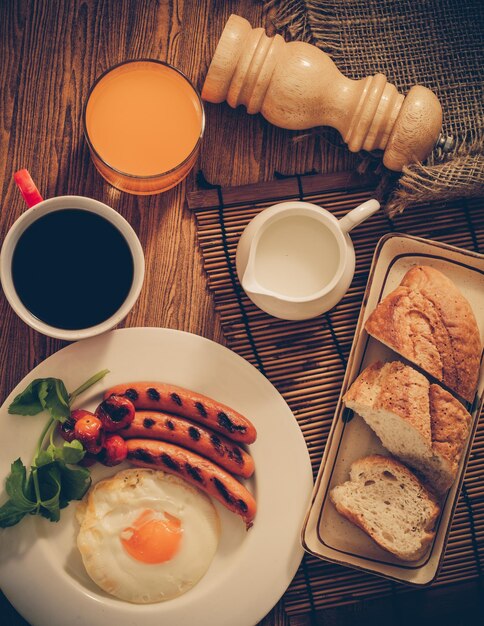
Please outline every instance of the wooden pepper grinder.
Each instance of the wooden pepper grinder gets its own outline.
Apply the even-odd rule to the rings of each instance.
[[[385,151],[383,161],[386,168],[400,172],[404,165],[425,159],[431,152],[441,131],[442,111],[439,101],[433,92],[422,86],[413,86],[405,98],[381,73],[358,80],[350,80],[341,74],[329,56],[313,45],[302,42],[286,42],[279,34],[270,39],[262,28],[252,28],[247,19],[231,14],[219,41],[202,90],[202,98],[215,104],[226,100],[233,108],[243,103],[251,114],[261,112],[266,119],[277,126],[295,130],[324,125],[335,127],[339,131],[352,152],[380,149]]]

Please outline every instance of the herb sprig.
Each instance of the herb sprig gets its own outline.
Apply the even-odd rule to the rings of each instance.
[[[54,435],[57,424],[62,423],[70,416],[72,402],[81,394],[104,377],[110,370],[102,370],[93,376],[69,395],[62,380],[54,378],[35,379],[13,400],[8,409],[9,414],[34,415],[46,410],[50,415],[39,437],[29,472],[20,457],[12,463],[10,475],[6,479],[6,491],[9,499],[0,509],[0,528],[16,525],[26,514],[40,515],[52,521],[59,521],[61,510],[72,500],[80,500],[91,484],[90,471],[86,468],[69,466],[79,463],[86,453],[80,441],[64,442],[60,447],[55,444]]]

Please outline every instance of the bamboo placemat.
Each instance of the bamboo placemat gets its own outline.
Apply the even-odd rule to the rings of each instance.
[[[254,306],[241,289],[236,275],[234,258],[238,240],[247,223],[263,209],[277,202],[293,199],[300,199],[324,206],[338,218],[371,196],[377,182],[372,176],[359,176],[353,173],[277,178],[272,182],[228,188],[213,187],[200,176],[201,190],[188,194],[188,206],[196,216],[198,236],[208,280],[223,327],[228,346],[256,366],[281,392],[297,419],[306,440],[315,477],[318,470],[339,394],[352,341],[374,249],[380,237],[391,230],[444,242],[479,252],[484,249],[484,201],[479,199],[454,201],[415,206],[390,221],[382,210],[352,232],[357,261],[355,276],[349,292],[335,309],[315,319],[301,322],[282,321],[269,316]],[[480,578],[482,582],[484,550],[484,419],[478,426],[442,569],[434,587]],[[404,593],[412,588],[374,576],[306,556],[284,597],[286,611],[289,616],[386,595]]]

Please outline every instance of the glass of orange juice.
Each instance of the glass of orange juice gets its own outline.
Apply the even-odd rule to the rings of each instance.
[[[123,62],[109,69],[99,77],[91,88],[84,109],[83,117],[84,131],[94,164],[102,176],[113,186],[123,191],[141,195],[155,194],[172,188],[185,178],[195,163],[204,129],[205,118],[201,98],[190,80],[179,70],[163,61],[148,59]]]

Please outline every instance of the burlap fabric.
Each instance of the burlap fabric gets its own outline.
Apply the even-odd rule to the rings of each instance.
[[[413,203],[484,195],[483,117],[484,41],[484,0],[271,0],[265,3],[271,11],[276,28],[289,39],[303,40],[315,44],[330,55],[340,70],[349,78],[357,79],[380,72],[404,94],[415,84],[421,84],[433,90],[441,101],[444,116],[441,141],[424,164],[415,164],[405,167],[395,186],[395,176],[383,176],[382,195],[390,182],[392,187],[386,206],[391,216]],[[368,166],[368,158],[361,165]]]

